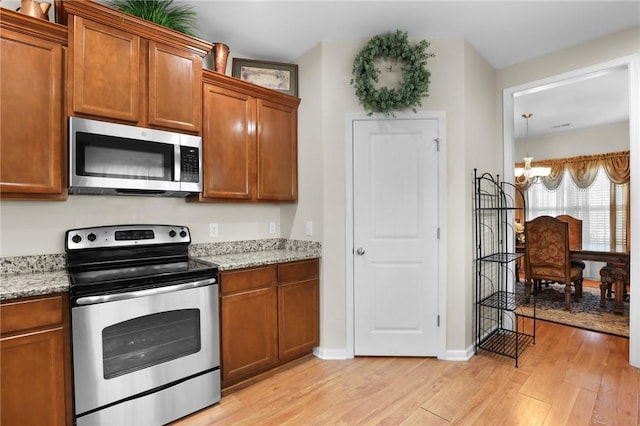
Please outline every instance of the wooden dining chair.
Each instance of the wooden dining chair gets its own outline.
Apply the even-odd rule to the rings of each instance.
[[[555,218],[562,221],[568,223],[569,227],[569,246],[570,250],[578,250],[582,249],[582,220],[569,215],[559,215]],[[571,262],[574,266],[578,266],[583,270],[585,269],[585,265],[584,261],[576,259],[572,259]]]
[[[541,216],[525,223],[525,261],[527,294],[530,294],[533,284],[533,291],[540,291],[542,281],[556,282],[565,284],[565,308],[570,311],[571,303],[572,284],[575,288],[576,299],[580,299],[582,295],[582,285],[583,277],[581,268],[571,264],[569,257],[569,224],[549,216]]]

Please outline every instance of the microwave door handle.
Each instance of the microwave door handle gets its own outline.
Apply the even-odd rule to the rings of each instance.
[[[180,182],[181,180],[181,145],[174,145],[174,181],[176,182]]]

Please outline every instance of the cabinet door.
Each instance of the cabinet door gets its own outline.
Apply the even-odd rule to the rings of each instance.
[[[258,187],[257,200],[291,201],[297,201],[297,108],[287,106],[265,100],[258,100],[257,111],[258,126],[257,133],[257,183]]]
[[[222,358],[221,362],[223,387],[237,381],[268,368],[277,362],[277,299],[275,286],[221,297],[221,346]]]
[[[68,330],[69,312],[68,297],[64,295],[54,295],[32,299],[18,299],[11,301],[4,301],[0,307],[0,366],[1,382],[0,397],[1,401],[0,422],[3,426],[20,425],[61,425],[70,424],[71,418],[70,340]]]
[[[0,120],[1,124],[0,129],[0,191],[3,198],[23,198],[62,199],[66,198],[66,181],[64,171],[66,146],[63,142],[64,125],[62,111],[63,48],[60,44],[3,29],[0,44],[1,65],[0,70]]]
[[[255,115],[256,99],[245,94],[222,88],[209,84],[204,84],[203,131],[203,198],[220,198],[246,200],[250,200],[255,192]]]
[[[149,46],[149,98],[148,103],[149,124],[185,131],[200,133],[202,121],[202,60],[198,55],[189,53],[176,48],[150,41]]]
[[[72,89],[71,107],[73,113],[82,113],[102,117],[128,121],[136,125],[141,121],[140,112],[141,96],[146,96],[141,90],[140,76],[141,72],[141,42],[140,37],[127,32],[74,15],[70,34],[73,38],[72,51],[72,63],[69,81],[69,85]]]
[[[319,344],[319,261],[315,260],[296,262],[278,265],[278,321],[279,355],[280,360],[291,359],[311,352],[313,348]]]
[[[65,411],[63,347],[63,329],[61,327],[28,334],[0,339],[2,389],[1,394],[1,413],[0,422],[3,426],[34,425],[65,425]]]

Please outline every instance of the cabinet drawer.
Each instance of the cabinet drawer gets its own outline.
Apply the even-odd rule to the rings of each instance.
[[[246,269],[235,271],[222,272],[221,275],[220,289],[222,294],[227,294],[242,291],[273,286],[276,284],[277,272],[276,265],[270,265],[270,266]]]
[[[318,278],[319,274],[319,259],[310,259],[312,260],[307,260],[287,263],[278,265],[278,282],[279,284],[291,282],[303,281]]]
[[[22,301],[3,303],[0,307],[0,322],[1,326],[0,330],[2,334],[10,333],[40,327],[62,324],[63,320],[63,305],[62,296],[54,296],[38,299],[22,300]]]

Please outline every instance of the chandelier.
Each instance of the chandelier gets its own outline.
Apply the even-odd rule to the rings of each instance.
[[[527,181],[534,179],[538,177],[543,177],[548,176],[551,172],[551,167],[532,167],[531,163],[533,159],[528,152],[529,128],[529,119],[534,115],[531,113],[526,113],[521,116],[526,119],[526,136],[527,152],[525,157],[523,157],[524,167],[515,167],[515,174],[516,178],[523,177]]]

